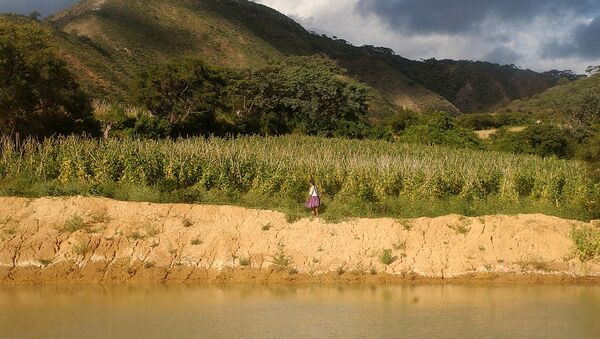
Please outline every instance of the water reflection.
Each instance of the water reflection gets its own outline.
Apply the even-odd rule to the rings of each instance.
[[[244,337],[271,338],[300,337],[313,338],[336,337],[344,338],[397,337],[425,338],[436,337],[507,338],[512,337],[547,338],[600,338],[600,286],[547,286],[525,285],[476,286],[460,285],[411,285],[368,287],[329,287],[307,286],[303,287],[246,285],[208,286],[170,286],[136,286],[113,288],[12,288],[0,290],[0,338],[58,337],[79,338],[219,338]]]

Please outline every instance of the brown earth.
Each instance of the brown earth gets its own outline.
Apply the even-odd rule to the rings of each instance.
[[[576,256],[569,234],[574,226],[585,226],[586,223],[541,215],[491,216],[468,218],[456,215],[408,220],[380,219],[354,219],[331,225],[319,219],[303,219],[290,224],[283,213],[226,206],[122,202],[99,198],[72,197],[31,199],[17,198],[0,198],[0,285],[56,283],[100,283],[107,284],[173,282],[240,282],[377,283],[415,280],[464,282],[491,281],[548,282],[600,282],[600,265],[597,261],[583,262]],[[384,250],[390,250],[393,262],[386,266],[381,259]]]

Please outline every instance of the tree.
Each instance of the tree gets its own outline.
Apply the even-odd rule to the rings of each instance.
[[[98,124],[93,117],[90,101],[80,88],[63,60],[57,57],[54,49],[50,46],[48,34],[36,24],[22,24],[5,21],[0,24],[0,133],[5,134],[18,133],[22,136],[34,136],[41,137],[56,134],[85,133],[97,134],[99,130]]]
[[[281,134],[293,131],[314,135],[332,135],[340,125],[341,121],[357,121],[367,113],[369,97],[365,86],[347,76],[343,70],[332,60],[321,56],[289,57],[280,62],[258,70],[243,71],[234,76],[228,90],[229,103],[239,122],[246,132],[259,131],[263,134]]]
[[[34,10],[35,11],[32,11],[29,15],[30,18],[36,20],[40,20],[38,19],[42,16],[41,15],[38,11]]]
[[[575,108],[570,110],[570,113],[565,115],[564,119],[571,129],[575,137],[580,141],[588,137],[592,131],[592,127],[600,122],[600,93],[595,89],[588,89],[575,99],[578,104]],[[565,111],[569,112],[569,110],[565,110]]]
[[[588,66],[586,70],[586,74],[587,73],[591,75],[595,74],[599,72],[600,72],[600,65],[595,65],[597,66]]]
[[[165,64],[150,67],[139,75],[134,87],[134,100],[148,110],[159,119],[165,119],[173,128],[174,134],[185,135],[204,134],[211,133],[215,127],[215,112],[222,108],[224,89],[226,82],[222,72],[210,67],[198,59],[185,59]]]

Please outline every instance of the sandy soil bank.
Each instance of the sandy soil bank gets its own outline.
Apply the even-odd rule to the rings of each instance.
[[[335,224],[328,224],[319,219],[304,219],[288,224],[284,215],[277,212],[247,209],[239,207],[122,202],[98,198],[73,197],[32,199],[0,198],[0,284],[84,283],[225,282],[334,282],[357,283],[405,281],[409,280],[454,281],[600,282],[600,262],[583,262],[576,256],[569,234],[572,228],[586,223],[541,215],[493,216],[467,218],[456,215],[408,220],[380,219],[357,219]],[[387,249],[389,258],[381,257]]]

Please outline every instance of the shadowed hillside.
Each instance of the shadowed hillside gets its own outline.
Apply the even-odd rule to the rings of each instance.
[[[564,115],[569,115],[579,109],[584,96],[589,93],[600,93],[600,73],[595,75],[562,85],[551,88],[530,98],[515,101],[500,110],[503,112],[516,112],[543,118],[555,118]]]
[[[353,76],[376,89],[373,95],[376,114],[386,116],[398,107],[423,112],[442,110],[453,114],[492,110],[515,99],[533,95],[556,84],[558,79],[552,75],[520,70],[513,67],[479,62],[438,60],[414,61],[397,56],[391,50],[372,46],[355,47],[346,42],[311,33],[289,18],[271,8],[245,0],[148,0],[140,1],[118,0],[87,0],[49,17],[47,23],[57,28],[54,32],[60,50],[85,87],[97,96],[120,100],[127,99],[129,81],[139,71],[148,65],[186,56],[197,56],[215,65],[232,68],[260,67],[289,55],[303,55],[324,54],[335,60]]]

